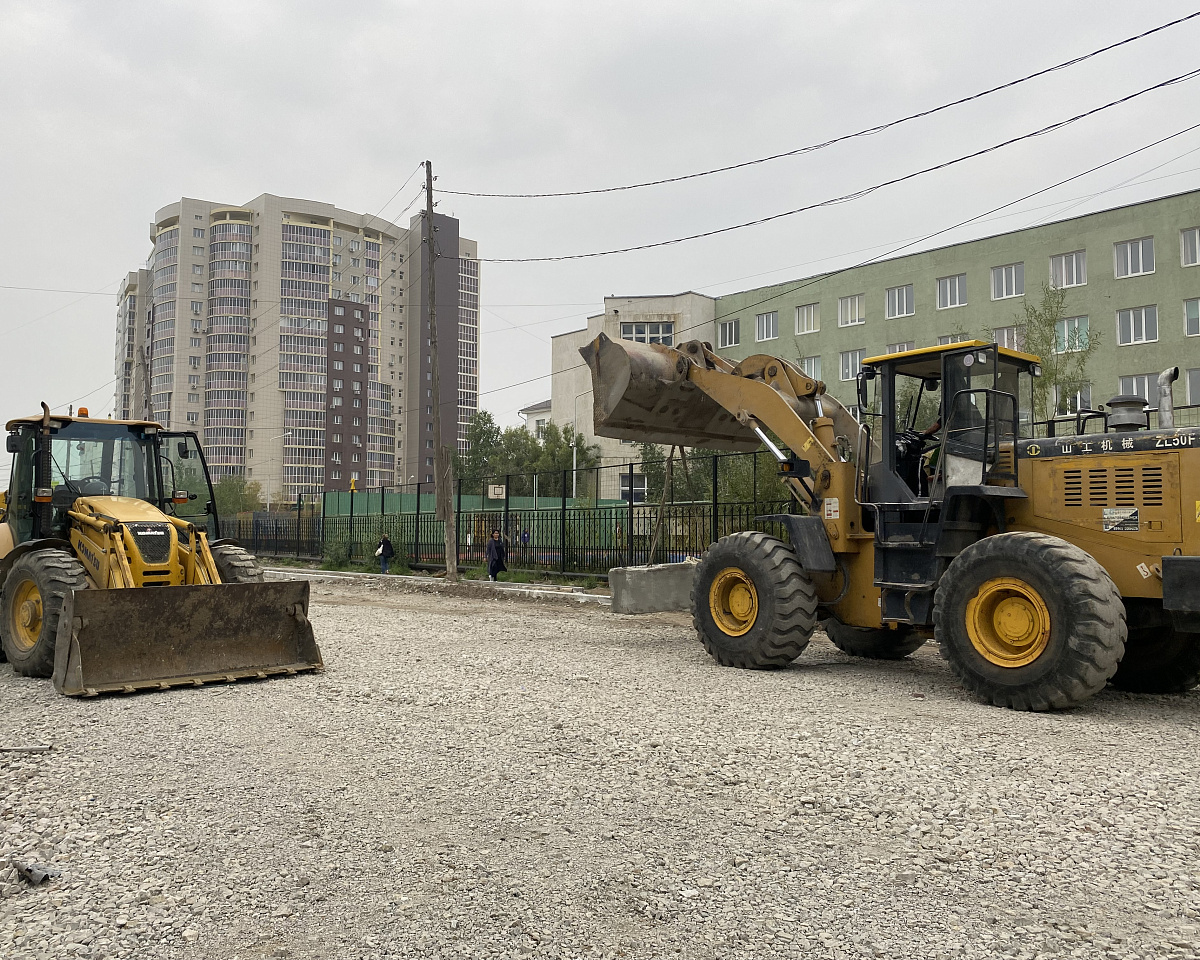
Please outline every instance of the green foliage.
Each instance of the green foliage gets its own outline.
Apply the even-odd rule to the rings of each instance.
[[[222,478],[214,487],[218,515],[229,516],[258,509],[262,505],[261,486],[257,481],[247,482],[245,475],[235,475]]]
[[[764,502],[789,499],[790,495],[778,472],[774,457],[764,450],[757,455],[721,456],[718,477],[718,496],[725,502]],[[710,501],[712,497],[712,456],[719,451],[696,448],[687,452],[686,468],[677,451],[672,467],[672,485],[668,503]],[[641,470],[647,478],[646,504],[659,504],[666,479],[666,459],[669,449],[655,444],[640,444]]]
[[[1041,357],[1042,376],[1033,380],[1034,419],[1047,419],[1057,413],[1068,413],[1064,405],[1055,410],[1056,398],[1061,396],[1065,405],[1065,394],[1073,394],[1078,385],[1087,383],[1087,363],[1101,342],[1101,333],[1094,329],[1066,329],[1062,321],[1068,316],[1066,291],[1043,282],[1041,299],[1036,303],[1025,299],[1022,314],[1015,317],[1020,327],[1020,340],[1022,351]]]
[[[592,468],[600,464],[600,447],[588,444],[583,434],[577,434],[571,424],[560,427],[554,423],[547,424],[539,437],[520,427],[499,428],[488,411],[479,411],[472,419],[467,429],[468,454],[455,456],[456,476],[469,479],[515,477],[536,473],[553,473],[571,469],[574,460],[580,470]],[[553,495],[554,491],[542,488],[547,495]]]

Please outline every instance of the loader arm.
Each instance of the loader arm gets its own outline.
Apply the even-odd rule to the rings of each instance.
[[[823,521],[834,553],[857,552],[862,531],[861,510],[855,498],[858,470],[840,441],[857,450],[861,427],[837,400],[825,394],[823,382],[810,378],[786,360],[765,355],[752,356],[736,364],[713,353],[708,344],[694,340],[675,347],[614,340],[602,334],[579,351],[592,371],[597,435],[653,442],[751,451],[763,443],[780,462],[783,479],[796,498]],[[768,429],[791,450],[790,458],[765,434]],[[808,466],[806,471],[787,470],[795,457]]]

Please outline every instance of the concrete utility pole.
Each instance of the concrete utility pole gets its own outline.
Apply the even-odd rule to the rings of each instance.
[[[433,211],[434,213],[432,163],[426,160],[426,219],[425,239],[428,249],[428,305],[430,360],[432,368],[433,417],[435,456],[435,507],[437,517],[444,521],[446,579],[453,582],[458,578],[456,538],[455,533],[456,516],[452,494],[453,480],[453,460],[449,450],[442,442],[442,398],[440,390],[440,375],[436,316],[435,283],[436,261],[438,257],[434,233]],[[457,387],[454,396],[457,403]]]

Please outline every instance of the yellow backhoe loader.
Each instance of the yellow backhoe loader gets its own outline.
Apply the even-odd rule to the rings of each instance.
[[[786,532],[786,539],[761,532],[737,532],[711,545],[695,572],[692,613],[700,640],[720,664],[752,668],[786,666],[803,651],[819,621],[839,648],[859,657],[899,660],[933,637],[962,685],[980,699],[1019,710],[1047,710],[1077,705],[1110,683],[1133,692],[1181,692],[1200,684],[1200,428],[1174,428],[1169,389],[1178,369],[1160,375],[1159,428],[1151,431],[1143,397],[1116,397],[1105,410],[1081,412],[1068,436],[1034,437],[1031,411],[1039,358],[977,340],[868,358],[857,375],[857,417],[792,363],[762,354],[734,363],[715,354],[709,344],[691,340],[676,347],[612,340],[603,334],[580,351],[592,372],[596,434],[631,440],[735,450],[770,449],[801,512],[757,518]]]
[[[218,516],[207,466],[196,434],[169,432],[155,422],[91,419],[83,408],[77,416],[52,415],[44,403],[42,415],[8,422],[7,449],[14,459],[8,490],[0,495],[0,649],[18,674],[52,678],[57,691],[70,696],[200,684],[321,669],[323,665],[308,617],[308,583],[302,581],[267,583],[256,560],[233,541],[219,539]]]

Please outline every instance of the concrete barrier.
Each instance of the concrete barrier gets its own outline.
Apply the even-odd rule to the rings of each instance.
[[[689,610],[691,606],[690,598],[692,583],[697,561],[692,560],[680,563],[612,568],[608,573],[612,597],[611,610],[616,613],[631,614]]]

